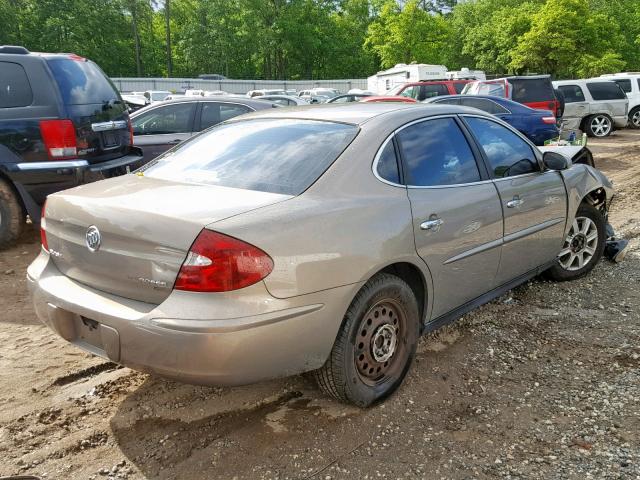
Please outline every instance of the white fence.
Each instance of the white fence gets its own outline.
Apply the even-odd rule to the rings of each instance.
[[[156,90],[164,90],[178,93],[188,89],[217,90],[222,90],[229,93],[244,94],[250,90],[263,89],[301,90],[319,87],[334,88],[344,93],[353,88],[367,89],[367,79],[312,80],[291,81],[277,80],[208,80],[188,78],[111,78],[121,92]]]

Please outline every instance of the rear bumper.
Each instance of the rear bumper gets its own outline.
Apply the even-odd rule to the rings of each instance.
[[[36,204],[41,205],[49,194],[77,186],[86,183],[124,174],[138,168],[144,164],[141,150],[132,146],[134,150],[132,154],[96,164],[90,164],[87,160],[81,159],[76,160],[60,161],[27,162],[4,165],[5,171],[12,181],[22,186],[24,190]]]
[[[47,253],[43,252],[28,268],[27,279],[37,315],[48,326],[66,340],[87,351],[138,370],[154,373],[184,382],[209,385],[240,385],[276,377],[287,376],[319,368],[329,355],[345,312],[359,285],[351,285],[289,299],[276,299],[270,296],[262,283],[228,294],[207,294],[173,291],[163,303],[157,306],[108,294],[77,283],[60,273]]]

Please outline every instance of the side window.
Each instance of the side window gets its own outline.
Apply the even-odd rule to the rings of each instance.
[[[408,97],[416,99],[418,98],[420,91],[420,86],[417,86],[413,85],[415,86],[410,86],[403,90],[400,94],[400,96]]]
[[[594,100],[598,101],[603,100],[608,100],[627,99],[626,95],[615,82],[587,82],[587,87],[592,96]]]
[[[225,121],[243,114],[253,111],[247,107],[243,105],[233,104],[220,104],[220,120]]]
[[[488,113],[494,114],[498,114],[511,113],[501,106],[494,102],[490,100],[486,99],[469,97],[461,100],[461,104],[465,106],[479,109]]]
[[[380,177],[390,182],[398,184],[400,183],[400,177],[398,169],[398,164],[393,141],[390,140],[386,145],[380,154],[377,165],[377,172]]]
[[[630,93],[632,90],[631,80],[629,79],[621,79],[617,80],[614,80],[622,90],[626,93]]]
[[[557,88],[561,91],[565,98],[565,103],[572,103],[583,102],[585,101],[585,97],[581,87],[578,85],[562,85]]]
[[[22,66],[16,63],[10,62],[0,62],[0,108],[24,107],[32,104],[33,100],[33,94],[26,74]]]
[[[463,90],[465,87],[466,83],[462,82],[456,82],[452,84],[457,94],[461,94]]]
[[[431,85],[423,85],[421,88],[420,94],[417,99],[420,101],[437,96],[448,95],[449,93],[446,85],[440,84],[433,84]]]
[[[495,178],[502,178],[536,172],[540,171],[538,162],[529,144],[508,129],[497,123],[487,119],[475,117],[466,117],[465,119],[484,151],[489,163],[491,172]]]
[[[474,155],[464,135],[453,118],[442,118],[422,122],[412,125],[400,131],[397,136],[400,143],[404,161],[406,174],[405,183],[415,186],[437,186],[461,184],[475,182],[481,179]]]
[[[193,113],[195,107],[195,103],[178,103],[154,108],[132,119],[133,135],[153,135],[164,134],[187,133],[191,133],[191,121]]]
[[[456,97],[452,98],[445,98],[436,100],[430,103],[437,104],[458,105],[459,105],[463,104],[460,98],[454,98]]]

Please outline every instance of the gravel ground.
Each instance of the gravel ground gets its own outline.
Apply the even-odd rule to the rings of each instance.
[[[610,138],[591,142],[597,164],[615,183],[618,194],[610,217],[619,234],[631,240],[631,250],[623,264],[602,261],[590,276],[576,282],[558,284],[536,279],[469,314],[456,323],[422,339],[415,363],[402,388],[384,403],[364,411],[334,402],[323,396],[308,378],[301,376],[233,389],[205,388],[179,384],[132,371],[85,354],[52,334],[37,321],[26,293],[25,270],[39,248],[37,235],[29,233],[18,247],[0,253],[0,449],[0,475],[31,474],[50,479],[190,478],[195,479],[402,479],[415,478],[438,479],[640,479],[640,152],[640,131],[620,131]]]

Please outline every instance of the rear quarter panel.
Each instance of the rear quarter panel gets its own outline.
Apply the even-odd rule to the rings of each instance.
[[[396,262],[411,262],[420,269],[427,282],[429,277],[425,264],[416,254],[413,234],[411,210],[405,188],[391,186],[380,181],[373,174],[371,168],[374,156],[386,135],[363,135],[362,131],[347,150],[319,180],[303,194],[280,204],[263,208],[209,225],[211,229],[223,232],[254,244],[269,254],[274,259],[274,271],[264,280],[269,291],[274,297],[285,298],[365,281],[382,268]]]

